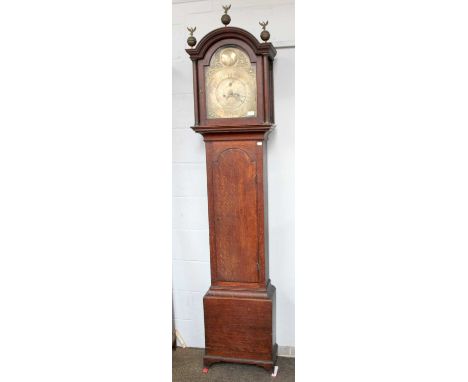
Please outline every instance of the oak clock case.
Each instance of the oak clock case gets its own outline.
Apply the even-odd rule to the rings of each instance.
[[[276,52],[274,46],[264,40],[266,23],[261,23],[263,30],[261,37],[265,42],[260,42],[250,33],[240,28],[228,26],[230,19],[225,6],[222,21],[226,26],[214,30],[203,37],[197,45],[193,33],[196,28],[188,28],[191,34],[187,42],[192,48],[186,50],[193,63],[195,123],[192,129],[203,136],[205,142],[206,156],[210,250],[211,285],[204,297],[205,351],[203,361],[205,368],[216,362],[229,362],[253,364],[272,370],[276,362],[277,352],[275,333],[275,288],[270,282],[268,264],[267,176],[266,145],[268,134],[274,126],[273,97],[273,62]]]

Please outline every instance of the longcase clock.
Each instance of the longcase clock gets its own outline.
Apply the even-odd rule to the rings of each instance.
[[[276,362],[277,350],[275,339],[275,287],[270,283],[268,263],[267,174],[266,151],[267,137],[274,125],[273,80],[273,61],[277,51],[269,41],[269,33],[265,28],[268,22],[262,23],[261,42],[245,30],[235,27],[229,27],[230,17],[227,13],[229,5],[221,19],[225,26],[214,30],[203,37],[198,44],[193,34],[196,28],[189,28],[190,36],[187,41],[191,48],[186,50],[193,63],[195,123],[192,129],[203,136],[206,149],[210,252],[211,285],[204,298],[205,347],[204,366],[208,367],[214,362],[229,362],[253,364],[272,370]]]

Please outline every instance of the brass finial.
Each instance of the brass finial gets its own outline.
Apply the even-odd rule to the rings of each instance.
[[[270,34],[266,29],[267,24],[268,26],[268,20],[265,22],[259,22],[259,23],[262,27],[262,31],[260,35],[261,39],[265,42],[270,38]]]
[[[230,8],[231,8],[231,4],[227,5],[223,5],[224,13],[221,18],[222,23],[226,26],[230,23],[231,19],[231,17],[227,14]]]
[[[190,35],[187,40],[188,45],[191,47],[195,46],[197,42],[196,38],[193,35],[193,34],[196,30],[196,27],[187,27],[187,29],[190,33]]]

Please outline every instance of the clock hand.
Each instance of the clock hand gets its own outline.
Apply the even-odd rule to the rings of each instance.
[[[243,99],[247,98],[245,96],[238,93],[237,93],[232,94],[238,98]]]

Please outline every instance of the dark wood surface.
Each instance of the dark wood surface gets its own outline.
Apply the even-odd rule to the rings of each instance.
[[[263,141],[251,140],[213,141],[206,142],[208,193],[209,206],[211,275],[212,285],[228,285],[232,283],[237,286],[265,287],[267,278],[265,274],[265,250],[264,233],[265,229],[263,183]],[[262,143],[259,147],[258,142]]]
[[[240,297],[219,297],[206,295],[204,299],[204,311],[205,325],[208,329],[206,336],[205,350],[207,356],[218,356],[266,361],[271,360],[273,348],[272,333],[272,316],[273,312],[272,305],[272,299],[252,299]]]
[[[259,228],[257,204],[258,200],[257,185],[257,165],[255,153],[252,153],[250,142],[242,142],[242,145],[223,147],[218,152],[212,163],[212,173],[211,177],[214,224],[214,233],[213,237],[216,256],[215,261],[215,280],[220,282],[224,281],[254,283],[259,283],[258,234]],[[217,146],[223,145],[217,142]]]
[[[216,362],[235,362],[255,364],[269,370],[273,368],[277,355],[277,349],[274,323],[275,319],[274,315],[276,310],[276,297],[275,288],[269,283],[266,290],[255,294],[248,290],[234,290],[224,289],[222,292],[210,289],[204,297],[205,343],[205,350],[204,365],[208,366]]]
[[[224,27],[212,31],[201,40],[196,47],[187,51],[193,61],[195,116],[194,130],[204,136],[206,151],[210,248],[211,286],[204,298],[204,310],[206,351],[203,363],[208,366],[215,362],[250,363],[271,370],[276,362],[277,353],[275,339],[275,288],[270,284],[268,270],[268,241],[266,148],[268,134],[274,126],[273,83],[272,66],[276,51],[270,43],[261,43],[247,31],[232,27]],[[235,45],[246,51],[251,61],[256,64],[257,76],[257,116],[246,118],[208,119],[206,115],[205,85],[204,80],[205,67],[217,49],[225,45]]]

